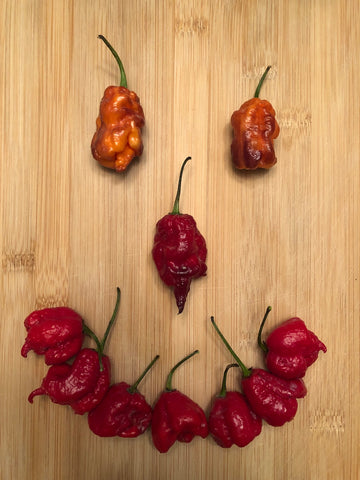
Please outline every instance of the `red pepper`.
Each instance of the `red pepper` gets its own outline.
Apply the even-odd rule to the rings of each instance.
[[[308,330],[303,320],[297,317],[291,318],[284,322],[270,333],[266,341],[261,340],[262,331],[271,307],[268,307],[260,327],[258,335],[258,344],[265,354],[266,365],[269,371],[282,378],[291,379],[304,377],[308,367],[314,363],[318,357],[319,351],[327,352],[326,347],[312,331]]]
[[[83,327],[83,321],[79,314],[67,307],[56,307],[33,311],[24,321],[27,332],[27,336],[24,344],[21,350],[21,355],[25,358],[31,349],[37,354],[44,355],[46,365],[60,364],[73,357],[81,348],[84,340]]]
[[[207,249],[205,240],[197,228],[196,222],[192,216],[187,214],[181,214],[179,211],[179,201],[181,189],[181,184],[184,167],[187,162],[192,157],[187,157],[182,165],[178,183],[177,193],[172,212],[164,216],[157,222],[152,255],[162,281],[167,285],[173,288],[179,314],[183,311],[187,296],[189,292],[191,281],[205,275],[207,270],[206,261]]]
[[[127,438],[133,438],[143,434],[150,424],[152,416],[152,408],[147,402],[144,396],[137,391],[138,385],[148,371],[159,357],[158,354],[152,361],[136,382],[131,386],[127,383],[123,382],[117,383],[112,385],[99,405],[88,414],[88,424],[91,431],[101,437],[110,437],[117,436]]]
[[[238,169],[252,170],[260,168],[268,169],[272,167],[277,161],[274,150],[273,140],[278,137],[280,130],[279,126],[275,118],[275,111],[270,103],[266,100],[261,100],[258,98],[262,84],[271,66],[268,66],[260,80],[253,98],[247,101],[236,111],[232,115],[231,122],[234,132],[234,138],[231,146],[231,150],[233,165]]]
[[[152,437],[154,445],[159,452],[163,453],[167,452],[176,440],[187,443],[191,442],[195,436],[200,436],[204,439],[208,434],[208,426],[205,414],[201,407],[187,396],[177,390],[172,388],[172,376],[176,369],[184,362],[198,352],[196,349],[192,354],[188,355],[174,366],[167,377],[166,386],[156,403],[153,409],[152,426]]]
[[[121,77],[120,82],[120,86],[110,86],[106,88],[100,104],[100,111],[96,121],[96,131],[92,139],[91,148],[93,157],[104,167],[118,171],[124,171],[135,157],[139,157],[142,153],[143,149],[143,145],[141,135],[141,128],[145,125],[144,113],[138,96],[127,88],[127,81],[123,65],[117,53],[104,36],[100,35],[98,37],[103,40],[114,56],[119,66]]]
[[[280,426],[293,419],[297,411],[298,405],[297,398],[301,398],[305,396],[307,392],[304,382],[300,379],[288,380],[280,378],[273,374],[262,369],[248,369],[241,361],[223,335],[217,326],[213,317],[211,317],[211,321],[217,332],[239,366],[242,371],[242,390],[249,403],[252,410],[269,424],[273,426]]]
[[[239,447],[243,447],[247,445],[257,436],[261,433],[262,427],[262,419],[252,411],[244,395],[239,392],[226,390],[226,379],[229,368],[239,366],[236,364],[231,364],[226,367],[223,377],[222,387],[220,392],[214,401],[208,419],[210,433],[218,445],[224,448],[229,448],[234,444]]]

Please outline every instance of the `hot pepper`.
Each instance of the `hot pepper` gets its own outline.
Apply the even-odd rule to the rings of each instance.
[[[208,421],[210,433],[218,445],[224,448],[229,448],[234,444],[239,447],[243,447],[247,445],[257,436],[261,433],[262,427],[262,419],[252,411],[244,395],[239,392],[226,390],[226,379],[229,368],[239,366],[236,364],[229,364],[224,371],[222,386],[221,390],[214,401],[210,412]]]
[[[172,388],[172,376],[176,369],[184,362],[198,352],[196,349],[194,352],[187,356],[175,365],[171,370],[167,378],[165,389],[157,401],[153,409],[152,426],[152,437],[154,445],[159,452],[163,453],[167,452],[176,440],[187,443],[192,441],[195,435],[205,438],[208,434],[208,426],[205,414],[201,407],[187,396],[177,390]]]
[[[117,383],[112,385],[99,405],[88,414],[88,424],[91,431],[97,435],[103,437],[110,437],[117,436],[127,438],[133,438],[143,434],[150,424],[152,416],[152,408],[147,402],[144,396],[137,391],[138,385],[148,371],[159,357],[158,354],[138,379],[133,385],[123,382]]]
[[[82,346],[84,338],[83,329],[83,321],[79,314],[67,307],[56,307],[33,311],[24,321],[27,332],[27,336],[24,344],[21,350],[21,355],[25,358],[31,349],[37,354],[44,355],[46,365],[60,364],[68,360],[78,353]]]
[[[172,212],[164,216],[157,222],[152,255],[162,281],[167,285],[173,288],[179,314],[183,311],[192,280],[205,275],[207,270],[206,262],[207,250],[206,243],[204,238],[199,231],[193,217],[188,214],[181,214],[179,211],[179,203],[181,188],[182,177],[185,164],[192,158],[188,156],[182,165],[178,182],[177,192]]]
[[[223,335],[217,326],[213,317],[211,317],[211,321],[217,332],[224,343],[241,369],[242,373],[242,379],[241,384],[243,392],[252,410],[269,424],[273,426],[280,426],[293,419],[297,411],[298,405],[297,398],[301,398],[305,396],[307,392],[304,382],[300,379],[288,380],[280,378],[273,374],[262,369],[248,369],[241,361]]]
[[[275,117],[275,111],[270,103],[266,100],[262,100],[258,98],[262,84],[271,66],[268,66],[263,74],[257,87],[253,98],[247,101],[237,110],[232,114],[231,123],[234,133],[234,137],[231,146],[231,150],[233,165],[238,169],[254,170],[260,168],[268,169],[274,165],[277,161],[274,150],[273,141],[279,135],[280,129]]]
[[[123,65],[117,53],[104,36],[100,35],[97,37],[103,40],[114,56],[120,69],[120,86],[110,86],[106,88],[100,104],[100,111],[96,121],[96,131],[92,139],[91,148],[93,157],[104,167],[118,171],[124,171],[135,157],[139,157],[142,153],[143,149],[143,145],[141,135],[141,129],[145,123],[143,110],[138,96],[127,88],[127,80]]]
[[[266,342],[261,340],[262,331],[271,308],[272,307],[268,307],[261,323],[258,335],[258,344],[265,354],[265,360],[268,370],[273,373],[282,378],[291,379],[304,377],[308,367],[314,363],[318,357],[319,351],[327,352],[326,347],[312,331],[308,330],[303,320],[297,317],[290,318],[272,331],[267,338]]]

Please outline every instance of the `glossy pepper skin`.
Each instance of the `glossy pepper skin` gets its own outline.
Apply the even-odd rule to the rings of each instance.
[[[199,436],[203,438],[207,437],[208,433],[208,426],[205,414],[201,407],[187,396],[171,387],[171,381],[172,375],[178,366],[193,355],[199,352],[196,350],[173,367],[167,379],[166,388],[162,393],[156,403],[153,409],[152,424],[152,437],[154,445],[160,453],[166,453],[172,446],[177,441],[188,443],[192,441],[195,436]]]
[[[303,378],[307,370],[317,359],[320,351],[326,352],[327,348],[312,331],[308,330],[304,321],[297,317],[290,318],[272,331],[269,335],[266,341],[261,341],[261,336],[262,330],[271,307],[268,307],[260,327],[258,337],[258,343],[264,352],[266,365],[269,371],[282,378],[288,379]]]
[[[144,433],[150,425],[152,416],[152,408],[141,393],[137,392],[137,387],[140,381],[153,364],[160,356],[156,356],[137,382],[132,386],[125,382],[113,384],[110,388],[100,404],[88,414],[88,424],[91,431],[101,437],[110,437],[117,436],[125,438],[134,438]]]
[[[156,225],[156,230],[152,252],[153,259],[162,281],[168,286],[173,288],[179,314],[183,311],[192,280],[206,275],[207,268],[206,263],[207,252],[206,241],[199,231],[196,223],[193,217],[188,214],[181,214],[179,211],[179,202],[183,169],[190,157],[187,157],[182,165],[179,180],[177,193],[172,212],[166,215],[159,220]]]
[[[297,399],[305,396],[307,392],[304,382],[300,379],[288,380],[280,378],[273,374],[262,369],[249,369],[243,364],[221,332],[215,322],[214,317],[211,317],[212,324],[237,363],[241,369],[242,373],[242,379],[241,384],[243,392],[252,410],[256,414],[272,426],[281,426],[285,423],[290,421],[294,418],[297,411],[298,405]]]
[[[84,338],[83,329],[83,321],[79,314],[67,307],[56,307],[33,311],[25,320],[24,324],[27,331],[27,336],[24,344],[21,350],[21,355],[26,358],[28,353],[32,349],[37,355],[44,355],[46,365],[60,364],[68,360],[78,353],[82,346]]]
[[[100,104],[100,110],[96,122],[96,131],[92,139],[91,146],[92,155],[102,166],[120,172],[126,170],[129,165],[135,157],[139,157],[143,151],[143,146],[141,130],[145,123],[144,113],[139,98],[136,93],[128,89],[126,77],[121,61],[113,48],[103,36],[99,35],[111,51],[116,59],[120,69],[121,77],[120,86],[110,86],[106,88]]]
[[[215,399],[212,405],[208,420],[209,428],[209,432],[219,446],[223,448],[229,448],[233,445],[240,447],[244,447],[249,444],[252,440],[261,433],[262,427],[262,419],[252,411],[244,395],[239,392],[226,390],[226,377],[228,369],[232,367],[238,367],[238,364],[231,364],[225,369],[222,388],[220,393]]]
[[[262,100],[258,98],[261,86],[270,67],[267,67],[260,81],[253,98],[247,101],[237,110],[233,112],[231,120],[234,136],[231,146],[232,161],[235,168],[242,170],[268,169],[272,167],[277,161],[275,154],[273,142],[279,135],[280,129],[275,117],[275,111],[271,104],[266,100]]]

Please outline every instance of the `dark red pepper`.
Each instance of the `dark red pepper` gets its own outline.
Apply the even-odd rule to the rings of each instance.
[[[152,255],[162,281],[167,285],[173,288],[179,314],[183,311],[192,280],[205,275],[207,270],[206,262],[207,250],[205,239],[198,230],[195,220],[191,215],[179,213],[179,203],[184,166],[191,157],[187,157],[182,165],[179,178],[177,192],[172,212],[166,215],[157,222]]]
[[[238,367],[238,364],[231,364],[226,367],[223,377],[222,387],[220,392],[215,399],[212,405],[208,420],[209,428],[209,432],[220,447],[225,448],[230,448],[233,444],[239,447],[243,447],[247,445],[257,436],[261,433],[262,427],[262,419],[252,411],[244,395],[239,392],[226,390],[226,379],[229,368],[234,367]]]
[[[290,318],[272,331],[267,338],[266,342],[261,340],[262,331],[271,308],[272,307],[268,307],[261,324],[258,335],[258,344],[265,354],[265,360],[268,370],[281,378],[292,379],[304,377],[308,367],[314,363],[317,359],[320,351],[327,352],[326,347],[312,331],[308,330],[303,320],[297,317]]]
[[[241,384],[243,392],[249,403],[252,410],[260,417],[273,426],[280,426],[292,420],[297,412],[298,404],[297,399],[305,396],[307,392],[304,382],[300,379],[288,380],[280,378],[273,374],[262,369],[248,369],[241,361],[223,335],[217,326],[213,317],[211,317],[211,321],[217,332],[224,343],[241,369],[242,373],[242,379]]]
[[[24,344],[21,350],[21,355],[25,358],[31,349],[38,355],[44,355],[46,365],[60,364],[68,360],[78,353],[82,346],[84,338],[83,329],[83,321],[79,314],[67,307],[56,307],[33,311],[25,320],[24,324],[27,331],[27,336]]]
[[[152,361],[136,382],[132,386],[124,382],[117,383],[112,385],[99,405],[88,414],[88,424],[91,431],[101,437],[110,437],[117,436],[127,438],[134,438],[144,433],[151,423],[152,413],[152,409],[142,394],[137,391],[138,385],[148,371],[159,357],[158,354]]]
[[[208,426],[205,414],[201,407],[188,397],[179,391],[172,388],[172,376],[176,369],[184,362],[198,352],[198,349],[176,364],[170,372],[167,378],[165,390],[162,392],[153,409],[152,426],[152,437],[154,445],[159,452],[164,453],[168,451],[173,444],[177,441],[188,443],[192,441],[195,436],[200,436],[204,439],[208,434]]]

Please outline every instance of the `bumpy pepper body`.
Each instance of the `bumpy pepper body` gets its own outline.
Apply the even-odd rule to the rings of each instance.
[[[268,67],[259,83],[258,87],[253,98],[247,101],[237,110],[232,115],[231,120],[234,136],[231,146],[232,161],[235,168],[242,170],[269,169],[277,162],[274,149],[273,140],[278,137],[280,130],[279,126],[275,118],[275,110],[269,102],[258,98],[261,85],[269,68]]]
[[[160,219],[156,225],[156,230],[152,252],[152,256],[162,281],[167,285],[173,288],[179,313],[183,311],[192,280],[200,277],[206,275],[207,268],[206,263],[207,252],[206,241],[198,229],[194,218],[188,214],[181,214],[179,211],[179,201],[183,168],[190,157],[183,162],[179,179],[178,189],[174,205],[173,211]]]
[[[66,307],[55,307],[34,311],[26,318],[24,323],[27,331],[27,336],[21,351],[21,355],[25,357],[31,349],[37,354],[44,355],[46,365],[60,364],[68,360],[78,353],[82,346],[84,338],[83,329],[83,319],[73,310]]]

